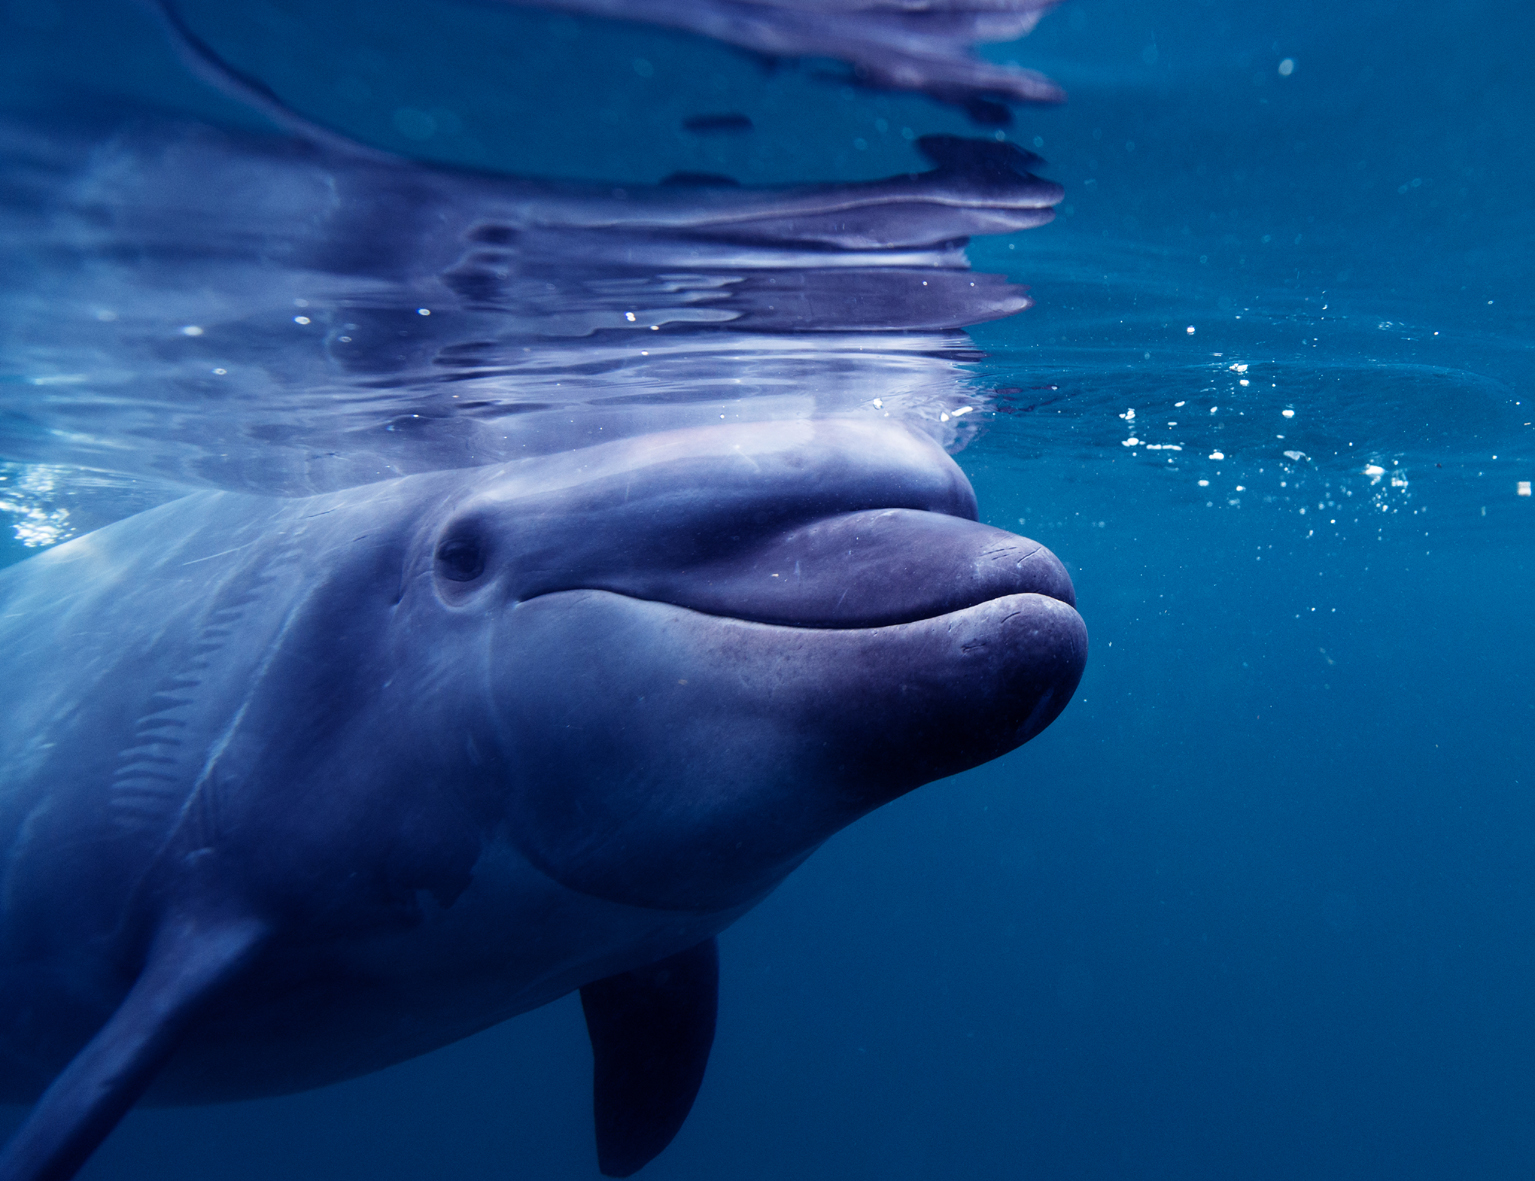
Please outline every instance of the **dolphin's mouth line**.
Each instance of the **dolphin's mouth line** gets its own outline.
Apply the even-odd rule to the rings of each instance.
[[[609,595],[642,603],[651,603],[710,618],[757,626],[804,632],[873,632],[903,628],[918,624],[930,623],[971,611],[1002,599],[1034,596],[1075,609],[1075,604],[1043,590],[1022,590],[981,598],[935,613],[917,614],[876,623],[799,620],[776,617],[765,617],[710,609],[659,597],[651,597],[600,586],[575,586],[540,592],[519,600],[517,606],[560,595],[589,593]]]
[[[559,592],[606,592],[723,619],[804,630],[851,631],[920,623],[1014,595],[1036,594],[1075,609],[1075,592],[1065,565],[1041,543],[974,520],[972,515],[911,508],[853,508],[794,522],[758,521],[731,505],[730,512],[712,505],[679,527],[657,528],[644,513],[628,528],[572,537],[572,545],[520,554],[514,546],[501,553],[483,540],[485,529],[473,517],[444,531],[434,548],[437,593],[448,607],[498,603],[513,607]]]

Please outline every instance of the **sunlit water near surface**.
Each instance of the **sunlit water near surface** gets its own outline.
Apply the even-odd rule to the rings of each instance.
[[[1020,108],[1005,136],[1049,160],[1036,171],[1067,189],[1054,224],[972,241],[965,252],[992,316],[1025,284],[1036,306],[974,327],[889,319],[926,305],[880,280],[861,323],[817,325],[814,297],[781,321],[699,330],[712,313],[752,301],[651,262],[648,279],[612,275],[568,233],[540,245],[548,296],[466,311],[378,282],[371,298],[239,256],[112,253],[51,246],[27,194],[58,192],[37,160],[78,161],[70,138],[142,110],[270,136],[259,119],[186,76],[152,24],[130,5],[15,0],[2,36],[8,147],[0,492],[6,562],[197,486],[292,494],[497,454],[506,438],[542,450],[708,417],[896,410],[956,447],[989,522],[1040,539],[1069,566],[1095,646],[1078,697],[1051,729],[1019,753],[893,804],[839,836],[724,938],[720,1032],[698,1107],[647,1177],[1518,1178],[1535,1168],[1535,810],[1532,804],[1535,392],[1531,387],[1531,16],[1514,3],[1185,5],[1069,0],[1024,41],[986,51],[1046,71],[1071,93],[1062,109]],[[928,98],[860,90],[810,67],[767,71],[743,54],[683,35],[493,6],[311,3],[187,6],[203,33],[313,117],[395,152],[547,180],[646,186],[679,171],[722,173],[750,185],[869,182],[926,168],[914,141],[925,134],[994,135]],[[133,1114],[84,1177],[590,1177],[589,1066],[578,1007],[569,999],[434,1055],[338,1088],[258,1104]],[[348,359],[346,347],[408,329],[410,346],[382,375]],[[685,131],[684,118],[744,113],[753,130]],[[518,343],[455,353],[496,324]],[[793,262],[731,257],[748,279]],[[249,233],[283,236],[283,208]]]

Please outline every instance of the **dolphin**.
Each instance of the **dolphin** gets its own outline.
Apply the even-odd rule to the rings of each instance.
[[[579,989],[592,1045],[598,1160],[606,1175],[628,1176],[660,1152],[680,1128],[701,1082],[716,1022],[717,934],[756,904],[836,830],[915,787],[995,758],[1038,735],[1067,705],[1084,667],[1088,640],[1065,567],[1041,544],[980,524],[970,483],[936,442],[896,422],[853,417],[685,428],[484,467],[421,473],[303,498],[202,491],[114,523],[0,572],[0,1099],[37,1105],[0,1156],[2,1181],[70,1178],[133,1103],[203,1103],[290,1092],[356,1076],[429,1051]]]

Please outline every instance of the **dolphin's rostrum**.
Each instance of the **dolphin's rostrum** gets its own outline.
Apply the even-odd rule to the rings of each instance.
[[[1087,639],[1064,568],[1038,544],[979,524],[967,479],[936,444],[888,421],[823,420],[684,429],[486,468],[426,473],[299,500],[202,492],[106,527],[0,573],[0,642],[9,672],[0,689],[0,1074],[8,1101],[42,1100],[0,1160],[4,1181],[69,1177],[133,1102],[204,1102],[317,1087],[419,1054],[580,988],[595,1053],[599,1159],[608,1174],[628,1175],[660,1151],[680,1127],[701,1080],[715,1022],[716,934],[755,904],[835,830],[915,786],[993,758],[1037,735],[1065,706],[1083,670]]]

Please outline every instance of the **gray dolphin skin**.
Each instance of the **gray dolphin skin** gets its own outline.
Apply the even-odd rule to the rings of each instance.
[[[483,468],[424,473],[303,499],[200,492],[102,528],[0,572],[0,1083],[5,1101],[39,1101],[0,1159],[3,1181],[69,1178],[134,1102],[197,1103],[297,1091],[381,1069],[581,989],[593,1046],[599,1163],[610,1176],[632,1174],[680,1128],[701,1079],[715,1021],[715,935],[753,906],[836,830],[916,786],[992,759],[1037,735],[1066,705],[1084,668],[1087,638],[1064,567],[1039,544],[977,523],[974,494],[959,467],[932,441],[892,422],[845,418],[689,428]]]

